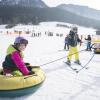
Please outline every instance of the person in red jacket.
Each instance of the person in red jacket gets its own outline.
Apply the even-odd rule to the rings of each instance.
[[[21,37],[17,37],[15,40],[14,45],[10,45],[7,49],[7,54],[5,58],[5,60],[2,64],[4,75],[10,74],[15,76],[19,76],[26,75],[34,74],[34,72],[28,69],[28,68],[24,62],[23,59],[23,55],[22,51],[24,51],[28,43],[28,40],[24,39],[26,38]]]

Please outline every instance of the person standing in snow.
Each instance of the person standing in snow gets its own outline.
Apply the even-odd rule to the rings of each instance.
[[[68,35],[66,35],[65,39],[65,43],[64,48],[66,51],[66,44],[67,46],[67,50],[69,50],[68,39]]]
[[[23,59],[23,55],[22,51],[24,51],[28,43],[28,40],[24,39],[26,38],[21,37],[17,37],[15,40],[14,45],[11,44],[7,49],[7,54],[5,58],[5,60],[2,64],[3,70],[4,75],[10,74],[14,76],[18,76],[27,75],[34,74],[34,72],[28,69],[28,68],[24,62]]]
[[[77,31],[78,33],[78,28],[76,27],[72,27],[72,28],[69,33],[68,40],[69,48],[69,52],[67,58],[67,64],[70,65],[71,65],[71,61],[72,55],[75,55],[75,63],[79,64],[80,65],[81,64],[79,58],[79,54],[77,48],[77,43],[80,42],[81,42],[81,41],[78,36]]]
[[[86,50],[88,51],[89,49],[91,52],[91,36],[89,34],[87,38],[84,39],[87,40],[87,46]]]

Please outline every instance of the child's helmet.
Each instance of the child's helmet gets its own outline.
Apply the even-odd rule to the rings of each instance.
[[[73,26],[71,30],[73,30],[71,31],[78,30],[78,28],[74,26],[74,28]]]
[[[14,44],[26,44],[27,45],[28,44],[28,40],[27,40],[23,37],[17,37],[14,42]]]
[[[76,34],[78,30],[79,29],[75,26],[71,28],[71,31],[75,32]]]

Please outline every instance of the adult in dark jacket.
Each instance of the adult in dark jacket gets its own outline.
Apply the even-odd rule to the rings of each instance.
[[[87,46],[86,50],[88,51],[89,49],[91,52],[91,36],[89,34],[87,38],[84,39],[87,40]]]
[[[81,42],[81,41],[78,36],[77,31],[78,33],[78,28],[76,27],[72,27],[72,28],[69,33],[68,40],[69,48],[69,52],[67,58],[67,64],[70,65],[71,65],[71,61],[72,55],[75,55],[75,63],[80,64],[81,64],[79,60],[79,54],[77,48],[77,43],[80,42]]]
[[[65,43],[64,48],[66,51],[66,44],[67,46],[67,50],[69,50],[68,38],[68,35],[66,35],[65,39]]]

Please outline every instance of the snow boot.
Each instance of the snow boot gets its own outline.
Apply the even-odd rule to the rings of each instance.
[[[67,65],[71,66],[71,63],[69,59],[66,63]]]
[[[79,60],[75,60],[77,61],[73,62],[79,65],[81,65],[81,62]]]

